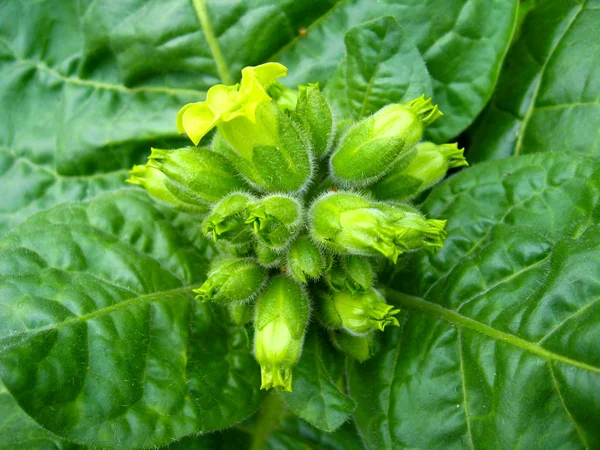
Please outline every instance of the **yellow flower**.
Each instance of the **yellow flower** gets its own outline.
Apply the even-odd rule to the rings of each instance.
[[[222,123],[231,121],[237,118],[244,117],[254,123],[256,122],[256,109],[260,104],[269,102],[273,99],[267,93],[268,87],[278,78],[286,75],[288,68],[278,63],[268,63],[253,67],[247,67],[242,70],[242,78],[240,83],[233,86],[216,85],[208,90],[206,100],[201,102],[187,104],[179,112],[177,118],[177,126],[180,133],[185,132],[196,145],[214,127]]]

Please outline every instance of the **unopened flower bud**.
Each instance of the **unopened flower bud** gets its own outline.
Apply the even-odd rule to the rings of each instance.
[[[370,358],[374,352],[376,333],[369,333],[363,336],[358,336],[350,334],[342,330],[329,330],[329,336],[331,341],[335,348],[347,354],[362,363]]]
[[[254,244],[254,249],[258,262],[265,267],[270,268],[281,266],[283,263],[283,255],[277,252],[263,242],[257,239]]]
[[[377,208],[396,221],[400,235],[398,243],[404,250],[409,251],[425,248],[432,250],[436,250],[443,247],[447,234],[445,230],[446,220],[428,219],[415,208],[405,204],[390,204],[380,203]]]
[[[286,391],[292,391],[292,370],[300,356],[306,327],[308,322],[309,312],[308,300],[299,284],[286,276],[280,275],[273,278],[267,287],[259,296],[256,303],[255,334],[255,356],[261,367],[261,389],[269,389],[278,387]]]
[[[333,115],[330,107],[327,101],[321,92],[318,84],[298,85],[299,93],[296,111],[298,117],[309,132],[313,153],[318,157],[323,157],[328,153],[331,147],[334,135]]]
[[[252,308],[250,307],[252,306],[250,302],[235,302],[228,305],[228,309],[230,317],[233,323],[239,326],[245,325],[247,323],[252,319],[251,312]]]
[[[370,188],[376,197],[383,200],[389,199],[404,200],[412,198],[442,180],[449,169],[468,165],[463,155],[464,149],[459,149],[456,143],[439,145],[429,142],[418,144],[412,153],[398,162],[391,171]]]
[[[285,109],[289,109],[291,99],[284,90],[275,85],[273,93],[279,95],[284,108],[280,108],[269,94],[269,90],[277,78],[285,76],[287,69],[279,63],[267,63],[259,66],[243,68],[241,84],[233,86],[217,85],[210,88],[205,101],[186,105],[179,112],[177,123],[180,132],[186,132],[195,144],[214,127],[218,128],[221,135],[229,145],[221,149],[232,163],[253,186],[267,192],[293,192],[302,189],[309,181],[312,171],[312,165],[310,157],[310,141],[287,115]]]
[[[373,270],[368,260],[358,255],[349,255],[341,257],[337,264],[332,267],[326,274],[326,278],[330,287],[337,291],[348,290],[353,293],[365,291],[372,287],[373,279]]]
[[[243,259],[228,259],[217,264],[209,273],[207,279],[200,288],[192,291],[197,294],[196,299],[204,301],[213,301],[222,303],[246,301],[252,298],[262,287],[266,281],[268,276],[266,269],[262,267],[254,260],[249,258]]]
[[[305,235],[301,235],[292,243],[287,256],[287,271],[293,278],[302,283],[307,283],[308,279],[318,279],[321,275],[325,267],[326,262],[325,257],[311,239]]]
[[[149,194],[158,199],[168,203],[176,209],[187,212],[200,213],[204,213],[208,208],[207,204],[203,198],[189,188],[172,179],[167,175],[158,169],[147,165],[136,165],[129,171],[130,177],[126,182],[143,187]]]
[[[404,104],[392,104],[383,108],[373,115],[361,121],[353,126],[345,133],[331,159],[332,172],[337,181],[344,184],[356,184],[367,185],[375,181],[387,172],[400,157],[414,147],[422,137],[424,126],[431,123],[442,114],[437,107],[431,104],[431,99],[427,99],[423,96]]]
[[[321,319],[327,327],[334,329],[343,329],[354,335],[364,335],[373,330],[383,330],[388,325],[399,326],[397,319],[393,316],[400,311],[387,303],[378,291],[371,289],[365,292],[353,294],[349,291],[331,292],[322,296],[320,305],[323,313]]]
[[[403,205],[390,205],[366,199],[356,194],[339,192],[325,195],[314,202],[309,212],[309,222],[311,235],[317,241],[337,252],[342,253],[369,255],[382,255],[396,263],[398,256],[407,250],[414,250],[425,247],[441,247],[447,234],[444,229],[445,221],[427,219],[413,208]]]
[[[175,150],[152,149],[147,166],[158,169],[175,182],[187,188],[209,204],[216,202],[226,195],[234,191],[243,189],[247,187],[226,158],[206,148],[187,147]]]
[[[202,228],[204,234],[212,238],[215,242],[220,239],[224,239],[235,245],[239,245],[246,244],[251,241],[252,237],[251,229],[244,223],[246,216],[248,203],[255,199],[251,195],[243,193],[232,193],[224,198],[216,204],[212,211],[203,221]]]
[[[251,226],[259,240],[275,251],[281,250],[288,245],[297,232],[301,224],[302,214],[301,204],[293,198],[279,195],[272,195],[249,204],[247,215],[246,224]]]

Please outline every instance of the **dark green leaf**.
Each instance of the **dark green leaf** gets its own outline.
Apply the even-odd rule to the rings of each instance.
[[[491,5],[485,0],[430,0],[418,3],[396,0],[375,3],[369,0],[292,2],[283,0],[269,2],[185,0],[129,0],[83,4],[76,0],[49,0],[42,2],[3,1],[0,8],[0,180],[5,194],[0,199],[0,235],[6,232],[32,214],[62,202],[87,199],[105,191],[119,189],[132,163],[141,163],[150,146],[173,148],[189,142],[176,134],[175,114],[184,103],[201,100],[209,87],[220,82],[231,83],[238,79],[241,68],[277,58],[290,66],[289,85],[329,80],[343,56],[343,38],[350,27],[385,14],[393,15],[423,54],[434,80],[434,97],[447,116],[431,129],[431,137],[443,141],[465,128],[480,110],[490,94],[513,23],[516,0],[501,0]]]
[[[354,401],[341,391],[337,383],[342,379],[343,363],[343,356],[334,350],[326,339],[321,334],[320,330],[313,327],[306,339],[300,361],[293,371],[293,391],[282,393],[286,403],[293,412],[320,430],[331,432],[340,427],[349,417],[355,407]]]
[[[397,287],[419,298],[388,292],[387,299],[403,306],[402,328],[384,332],[383,350],[364,364],[352,363],[349,372],[350,393],[358,403],[355,420],[368,448],[599,448],[600,440],[596,425],[600,422],[600,242],[600,163],[551,153],[518,157],[478,166],[454,176],[434,190],[423,207],[430,217],[447,218],[449,236],[445,247],[436,255],[417,254],[398,279]]]
[[[415,45],[399,26],[393,17],[387,16],[366,23],[351,29],[345,36],[346,56],[339,66],[335,75],[328,85],[327,94],[339,119],[350,118],[357,120],[373,113],[390,103],[401,103],[423,95],[431,96],[432,92],[431,81],[424,62]]]
[[[455,136],[469,125],[489,99],[499,72],[501,61],[509,45],[517,10],[517,0],[502,0],[491,2],[484,0],[384,0],[375,2],[371,0],[340,0],[324,15],[307,28],[306,36],[300,35],[269,58],[289,66],[290,70],[285,83],[291,86],[309,81],[319,81],[324,84],[331,78],[344,54],[344,36],[349,28],[384,15],[392,15],[406,34],[415,42],[425,61],[433,81],[434,99],[446,116],[428,128],[428,138],[442,142]]]
[[[270,436],[265,447],[266,450],[302,450],[306,449],[315,450],[364,450],[355,428],[352,423],[347,423],[332,433],[323,432],[311,426],[294,416],[288,416],[280,425],[279,429],[273,432]]]
[[[62,439],[46,430],[34,421],[23,411],[1,383],[0,384],[0,450],[83,450],[83,447],[73,444],[68,443]]]
[[[600,149],[600,84],[597,79],[600,68],[600,40],[597,33],[600,28],[600,12],[597,2],[572,0],[550,0],[537,3],[535,8],[525,18],[519,38],[509,53],[496,91],[489,105],[471,132],[471,144],[469,150],[469,161],[479,161],[527,153],[552,151],[574,153],[598,157]]]
[[[137,190],[123,190],[86,203],[62,205],[34,216],[9,233],[0,243],[0,375],[11,394],[31,417],[53,433],[86,444],[109,448],[137,448],[164,444],[191,433],[212,431],[232,425],[251,414],[259,405],[259,369],[251,355],[244,329],[230,325],[225,311],[194,302],[191,289],[200,285],[206,275],[207,261],[199,248],[192,247],[172,223],[174,215],[156,206],[153,200]],[[188,226],[198,226],[197,222],[189,221]]]

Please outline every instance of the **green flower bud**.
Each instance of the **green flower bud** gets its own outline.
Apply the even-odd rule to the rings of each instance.
[[[287,256],[287,263],[286,267],[289,274],[296,280],[302,283],[306,283],[309,278],[315,280],[319,278],[325,268],[326,262],[325,257],[309,237],[305,235],[301,235],[292,243]]]
[[[414,147],[422,137],[424,126],[431,123],[442,114],[437,107],[431,104],[431,100],[423,96],[404,104],[394,104],[386,106],[373,115],[361,121],[353,126],[345,133],[331,159],[331,168],[333,176],[342,184],[367,185],[375,181],[387,172],[400,157]]]
[[[256,241],[254,245],[254,249],[258,260],[264,267],[271,268],[281,266],[283,263],[283,255],[277,252],[273,249],[261,241]]]
[[[206,148],[189,147],[175,150],[152,149],[147,166],[158,169],[166,175],[174,182],[186,187],[200,197],[208,204],[216,202],[226,195],[234,191],[243,189],[247,187],[243,181],[237,174],[226,158]]]
[[[287,69],[279,63],[267,63],[256,67],[247,67],[242,70],[242,79],[240,84],[234,86],[216,85],[208,90],[206,101],[186,105],[179,112],[177,123],[180,132],[186,132],[196,145],[204,135],[216,126],[228,145],[221,149],[236,168],[254,187],[267,192],[293,192],[303,189],[311,178],[312,168],[309,140],[286,114],[285,110],[291,106],[289,93],[281,88],[278,84],[274,85],[276,78],[285,76]],[[273,92],[280,96],[279,100],[284,106],[283,111],[268,93],[273,85]]]
[[[374,276],[371,264],[363,257],[356,255],[350,255],[340,258],[338,263],[331,268],[326,274],[326,278],[330,287],[337,291],[348,290],[353,293],[367,291],[372,285]]]
[[[384,297],[377,291],[372,288],[366,292],[353,294],[349,291],[331,292],[322,296],[321,306],[322,314],[321,319],[328,328],[345,330],[349,333],[355,335],[364,335],[373,330],[383,330],[388,325],[399,326],[397,319],[392,316],[401,311],[386,303]]]
[[[429,142],[418,144],[413,153],[407,157],[400,160],[393,169],[374,185],[370,189],[377,198],[384,199],[406,200],[416,196],[443,179],[449,169],[468,165],[463,155],[464,149],[459,149],[456,143],[439,145]]]
[[[247,218],[245,223],[251,225],[257,238],[269,247],[276,251],[281,251],[288,245],[298,231],[302,223],[302,206],[298,201],[290,197],[278,195],[273,195],[261,199],[250,204],[248,208]]]
[[[251,303],[247,302],[236,302],[228,304],[228,309],[230,317],[234,324],[240,326],[244,325],[249,322],[252,318],[251,313]]]
[[[124,181],[128,183],[140,186],[146,189],[149,194],[158,199],[168,203],[175,208],[181,211],[197,213],[204,213],[208,208],[205,200],[189,188],[172,179],[160,170],[156,168],[145,165],[135,165],[129,172],[130,178]]]
[[[296,109],[297,117],[301,120],[305,127],[309,132],[313,153],[318,157],[323,157],[328,153],[331,147],[334,136],[333,114],[327,101],[320,91],[318,83],[305,86],[302,85],[298,86],[299,92],[298,101]]]
[[[422,248],[426,248],[434,250],[443,247],[447,234],[445,230],[446,220],[428,219],[415,208],[405,204],[398,204],[388,205],[381,203],[377,208],[396,220],[401,233],[400,244],[405,251],[417,250]]]
[[[255,356],[261,367],[261,389],[268,389],[279,387],[286,391],[292,391],[292,369],[299,359],[309,315],[309,305],[308,300],[300,285],[286,276],[280,275],[273,278],[265,290],[259,295],[256,305],[255,330]]]
[[[311,235],[316,241],[333,250],[342,253],[369,255],[382,255],[396,263],[398,257],[403,251],[426,247],[441,247],[447,234],[444,230],[445,220],[428,220],[414,209],[403,205],[390,205],[365,199],[357,194],[339,192],[326,194],[314,202],[309,212],[309,223]]]
[[[298,101],[298,93],[293,90],[288,88],[282,84],[276,81],[274,81],[269,87],[267,91],[272,98],[279,109],[287,111],[293,111],[296,109]]]
[[[376,333],[369,333],[363,336],[358,336],[350,334],[341,330],[329,330],[329,336],[331,341],[335,348],[347,354],[362,363],[370,358],[374,352]]]
[[[212,238],[215,242],[220,239],[224,239],[235,245],[247,244],[252,238],[252,233],[250,228],[244,223],[247,212],[248,204],[255,199],[253,196],[243,193],[232,193],[224,198],[214,207],[212,211],[204,220],[202,226],[202,230],[204,234]]]
[[[196,298],[204,302],[211,301],[223,303],[234,302],[239,302],[248,300],[255,296],[261,289],[267,280],[268,276],[266,269],[262,267],[254,260],[249,258],[243,259],[231,259],[225,260],[217,264],[209,271],[207,279],[202,286],[192,291],[197,294]]]

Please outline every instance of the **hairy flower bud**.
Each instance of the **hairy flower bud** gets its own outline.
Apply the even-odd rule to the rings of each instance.
[[[287,256],[287,271],[294,279],[302,283],[307,283],[308,279],[318,279],[325,268],[326,262],[325,257],[309,237],[305,235],[301,235],[292,243]]]
[[[369,333],[363,336],[358,336],[350,334],[342,330],[329,330],[329,336],[331,341],[335,348],[347,354],[362,363],[370,358],[374,351],[376,333]]]
[[[251,311],[251,303],[247,302],[235,302],[228,305],[228,309],[230,317],[234,324],[240,326],[244,325],[249,322],[252,318]]]
[[[206,212],[208,207],[204,199],[189,188],[172,179],[160,170],[156,168],[145,165],[135,165],[129,172],[130,178],[125,181],[131,184],[140,186],[146,189],[147,192],[154,197],[170,204],[175,208],[182,211],[198,213]]]
[[[259,66],[243,68],[241,84],[233,86],[217,85],[210,88],[205,101],[186,105],[179,112],[177,122],[179,132],[186,132],[195,144],[213,128],[217,127],[228,146],[224,146],[221,150],[247,180],[258,189],[268,192],[293,192],[304,188],[310,178],[312,171],[312,163],[310,157],[310,143],[307,138],[288,116],[285,110],[292,106],[293,102],[288,92],[279,84],[274,84],[276,78],[285,76],[287,69],[279,63],[267,63]],[[269,89],[273,86],[273,94],[279,97],[276,103],[269,94]],[[278,107],[279,102],[284,108]]]
[[[431,104],[431,99],[427,99],[423,96],[404,104],[394,104],[386,106],[373,115],[359,122],[350,128],[342,137],[337,149],[333,154],[331,160],[332,175],[342,184],[354,184],[367,185],[373,182],[386,173],[399,158],[414,147],[422,137],[424,126],[431,123],[441,115],[437,107]]]
[[[340,258],[338,262],[326,274],[326,278],[330,287],[336,291],[348,290],[353,293],[367,291],[372,285],[374,276],[371,264],[363,257],[356,255],[348,255]]]
[[[323,313],[321,319],[327,327],[334,329],[343,329],[354,335],[364,335],[373,330],[383,330],[388,325],[399,326],[397,319],[392,316],[401,311],[386,303],[384,297],[377,291],[372,288],[365,292],[353,294],[349,291],[331,292],[322,296],[320,305]]]
[[[280,251],[289,244],[297,232],[302,222],[302,205],[296,200],[290,197],[278,195],[271,195],[251,203],[248,208],[247,217],[245,223],[252,227],[257,238],[269,247],[276,251]]]
[[[312,237],[318,242],[339,253],[370,255],[382,255],[396,263],[398,256],[406,250],[412,250],[423,247],[441,247],[447,234],[444,230],[445,221],[437,220],[427,220],[413,208],[402,205],[390,205],[368,200],[356,194],[342,192],[326,194],[314,202],[309,212],[309,224]]]
[[[216,204],[212,211],[204,220],[202,226],[202,230],[204,234],[212,238],[215,242],[220,239],[224,239],[235,245],[247,244],[252,238],[252,233],[250,228],[245,224],[245,220],[247,213],[247,207],[250,202],[254,200],[253,196],[243,193],[232,193],[224,198]]]
[[[207,203],[215,203],[224,196],[234,191],[246,188],[245,184],[235,171],[226,158],[206,148],[187,147],[175,150],[152,149],[147,166],[158,169],[175,182],[190,189]]]
[[[254,244],[254,249],[258,262],[265,267],[270,268],[281,266],[283,263],[283,255],[277,252],[263,242],[258,239]]]
[[[262,267],[254,260],[249,258],[243,259],[231,259],[225,260],[217,264],[208,274],[208,278],[201,287],[192,291],[197,294],[196,298],[205,302],[210,301],[224,303],[245,301],[251,299],[262,287],[266,281],[268,276],[266,269]]]
[[[255,356],[261,367],[261,389],[269,389],[278,387],[290,392],[292,388],[292,369],[299,359],[309,315],[309,307],[308,300],[299,284],[287,277],[280,275],[273,278],[265,290],[259,295],[256,305],[255,332]]]
[[[418,144],[412,153],[398,162],[391,171],[370,188],[376,197],[383,200],[389,199],[404,200],[412,198],[442,180],[449,169],[468,165],[463,155],[464,149],[459,149],[456,143],[439,145],[429,142]]]
[[[305,86],[302,85],[298,86],[299,92],[298,101],[296,109],[297,116],[302,122],[309,132],[313,153],[318,157],[323,157],[328,153],[331,147],[334,135],[333,114],[326,99],[320,91],[318,83]]]

